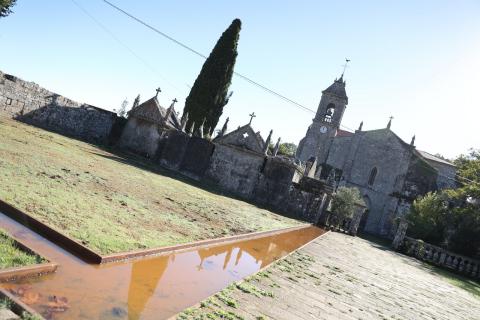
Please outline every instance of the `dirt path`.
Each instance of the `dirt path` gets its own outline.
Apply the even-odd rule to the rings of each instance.
[[[185,310],[177,319],[218,319],[222,318],[232,319],[395,319],[480,319],[480,298],[465,290],[451,284],[442,276],[434,272],[427,266],[411,258],[401,255],[368,241],[335,233],[329,233],[313,242],[284,260],[240,284],[234,285],[205,301],[199,307]]]

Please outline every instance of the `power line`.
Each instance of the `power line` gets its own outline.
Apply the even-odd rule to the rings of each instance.
[[[143,63],[146,68],[153,73],[161,78],[169,85],[176,90],[178,94],[182,94],[180,89],[172,83],[155,68],[150,64],[146,60],[140,56],[132,49],[122,41],[109,29],[91,14],[82,6],[75,0],[71,0],[74,5],[76,6],[96,24],[119,44],[132,54],[136,58]]]
[[[204,59],[208,57],[187,45],[159,30],[151,25],[131,14],[107,0],[100,0],[108,5],[113,8],[137,22],[143,25],[149,29],[173,42],[196,55]],[[252,84],[267,92],[276,96],[281,99],[294,105],[304,110],[310,112],[315,113],[317,112],[285,96],[277,92],[242,74],[234,71],[235,75]]]

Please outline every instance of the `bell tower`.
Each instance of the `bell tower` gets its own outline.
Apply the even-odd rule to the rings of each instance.
[[[312,157],[317,157],[317,163],[322,164],[326,162],[331,144],[340,126],[348,101],[345,89],[345,82],[342,75],[340,78],[335,80],[329,87],[322,92],[322,96],[314,119],[308,129],[305,137],[300,141],[296,156],[300,160],[304,162]]]

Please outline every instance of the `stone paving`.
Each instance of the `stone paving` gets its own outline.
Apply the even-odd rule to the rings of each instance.
[[[11,311],[7,309],[1,308],[0,306],[0,320],[20,320],[20,317],[19,317]]]
[[[193,308],[185,310],[177,319],[289,319],[394,319],[480,319],[480,297],[451,284],[446,279],[415,259],[402,255],[369,241],[336,233],[328,233],[288,257],[256,275],[230,287]]]

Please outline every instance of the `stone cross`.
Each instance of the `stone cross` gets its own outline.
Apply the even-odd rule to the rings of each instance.
[[[161,89],[159,86],[156,90],[156,99],[161,91]]]
[[[387,125],[387,129],[390,129],[391,127],[392,120],[395,118],[392,116],[390,116],[389,119],[389,121]]]
[[[255,119],[256,115],[254,111],[253,113],[249,114],[250,118],[249,124],[251,124],[254,117]]]
[[[175,98],[172,100],[173,104],[174,104],[179,101]]]

